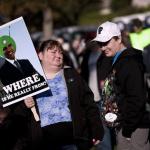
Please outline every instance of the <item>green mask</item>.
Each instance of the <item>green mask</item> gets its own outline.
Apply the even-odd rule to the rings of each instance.
[[[0,56],[4,56],[4,52],[3,51],[4,47],[6,47],[11,44],[12,45],[14,50],[16,50],[16,44],[12,37],[11,37],[7,35],[3,35],[5,36],[1,36],[0,39]]]

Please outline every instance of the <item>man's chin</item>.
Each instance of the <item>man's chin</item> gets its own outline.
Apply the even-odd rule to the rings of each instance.
[[[106,57],[111,57],[110,54],[106,53],[105,54]]]

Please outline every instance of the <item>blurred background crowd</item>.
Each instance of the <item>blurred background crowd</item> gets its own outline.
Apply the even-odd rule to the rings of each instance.
[[[110,0],[75,0],[77,1],[69,0],[31,0],[10,0],[0,0],[0,25],[10,21],[18,17],[23,16],[32,39],[36,49],[37,49],[40,41],[46,40],[50,38],[57,39],[62,43],[64,48],[71,59],[74,67],[80,71],[80,67],[85,51],[87,49],[87,44],[90,40],[94,38],[96,34],[96,30],[99,24],[107,20],[113,21],[118,24],[124,36],[124,41],[126,45],[130,45],[132,42],[132,46],[136,48],[142,49],[150,43],[149,37],[147,37],[146,44],[142,45],[142,47],[137,46],[133,36],[128,34],[133,32],[137,32],[134,26],[136,24],[137,28],[146,29],[150,27],[150,0],[142,0],[144,1],[136,0],[128,0],[124,1]],[[146,35],[150,31],[146,31]],[[142,34],[139,38],[142,38]],[[145,41],[145,39],[142,40]]]
[[[70,0],[34,0],[30,1],[30,0],[0,0],[0,25],[17,18],[18,17],[23,16],[27,25],[29,31],[34,41],[35,40],[47,39],[50,37],[55,36],[59,36],[63,37],[65,41],[69,41],[73,40],[75,34],[85,35],[85,33],[87,34],[85,38],[91,38],[99,25],[103,22],[107,20],[111,20],[118,23],[121,29],[123,30],[125,29],[131,31],[132,27],[131,20],[135,18],[139,18],[143,22],[145,27],[149,27],[150,23],[150,11],[149,13],[150,5],[150,0],[142,0],[144,1],[136,0],[128,0],[124,1],[124,0],[119,1],[115,0],[81,0],[83,1],[77,0],[76,1]]]

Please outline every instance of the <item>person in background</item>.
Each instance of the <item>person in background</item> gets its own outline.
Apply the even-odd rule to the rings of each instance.
[[[85,46],[85,38],[84,38],[80,35],[77,34],[72,40],[70,44],[70,48],[69,55],[70,59],[72,60],[73,66],[76,70],[76,71],[80,73],[81,71],[81,65],[83,58],[84,52],[86,47]]]
[[[131,20],[131,27],[132,29],[130,33],[129,34],[129,39],[131,43],[131,45],[132,47],[143,51],[145,47],[149,45],[150,43],[150,28],[144,28],[144,24],[143,23],[140,19],[136,18],[136,19]]]
[[[111,59],[104,56],[99,49],[99,47],[97,43],[95,43],[89,42],[87,45],[81,66],[81,75],[88,84],[94,94],[94,100],[98,107],[101,113],[101,89],[100,84],[105,78],[109,71],[108,67],[109,68],[111,68]],[[95,149],[98,150],[112,150],[111,141],[111,137],[110,133],[109,128],[106,127],[105,124],[103,124],[105,133],[104,136],[103,141],[98,144]]]
[[[92,40],[99,44],[100,50],[104,53],[106,57],[113,57],[112,64],[112,69],[107,77],[104,82],[104,86],[102,90],[103,105],[103,112],[102,117],[104,121],[107,126],[112,127],[116,129],[117,143],[117,150],[149,150],[150,148],[148,137],[149,128],[143,119],[146,111],[145,107],[146,103],[146,98],[144,82],[144,67],[142,61],[142,56],[141,51],[137,50],[133,48],[129,48],[125,47],[122,41],[120,29],[118,27],[115,23],[107,21],[102,24],[98,27],[96,37]]]
[[[39,53],[38,54],[46,76],[47,77],[47,81],[52,93],[52,96],[49,91],[39,94],[35,96],[34,100],[30,97],[25,100],[25,104],[29,109],[35,105],[40,118],[40,122],[36,122],[33,118],[32,120],[32,124],[31,126],[35,132],[32,131],[32,140],[37,139],[34,141],[32,141],[33,149],[56,150],[90,150],[91,146],[99,144],[103,138],[104,132],[98,108],[94,102],[93,94],[83,79],[79,75],[76,71],[69,67],[63,66],[63,49],[61,45],[58,41],[52,40],[47,40],[42,43],[39,49]]]
[[[98,82],[98,86],[101,97],[100,102],[99,100],[99,104],[101,115],[103,110],[102,105],[103,101],[102,96],[102,91],[104,84],[104,82],[106,78],[109,74],[110,70],[111,72],[112,64],[112,57],[107,57],[102,53],[99,58],[97,62],[97,72]],[[114,129],[112,128],[107,127],[103,121],[104,130],[105,132],[103,140],[99,145],[98,150],[100,149],[101,150],[112,150],[114,147],[116,143],[116,138],[114,133]],[[100,52],[100,49],[99,50]]]

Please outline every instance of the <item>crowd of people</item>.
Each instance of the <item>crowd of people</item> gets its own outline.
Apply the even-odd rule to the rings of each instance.
[[[150,150],[150,112],[148,111],[150,100],[148,87],[145,83],[144,77],[145,73],[149,73],[148,65],[146,60],[145,49],[148,51],[149,42],[143,49],[138,48],[134,46],[136,39],[132,44],[133,38],[138,36],[140,31],[134,30],[134,34],[138,33],[135,37],[131,33],[125,34],[114,22],[106,21],[99,26],[96,32],[96,37],[87,43],[85,39],[77,35],[70,45],[65,42],[63,38],[50,39],[39,43],[36,49],[42,66],[45,73],[48,85],[51,88],[47,91],[25,99],[25,100],[4,108],[0,106],[0,148],[4,150],[85,150],[95,149],[96,150]],[[31,110],[34,107],[40,120],[36,120]],[[139,42],[140,38],[136,40]]]

